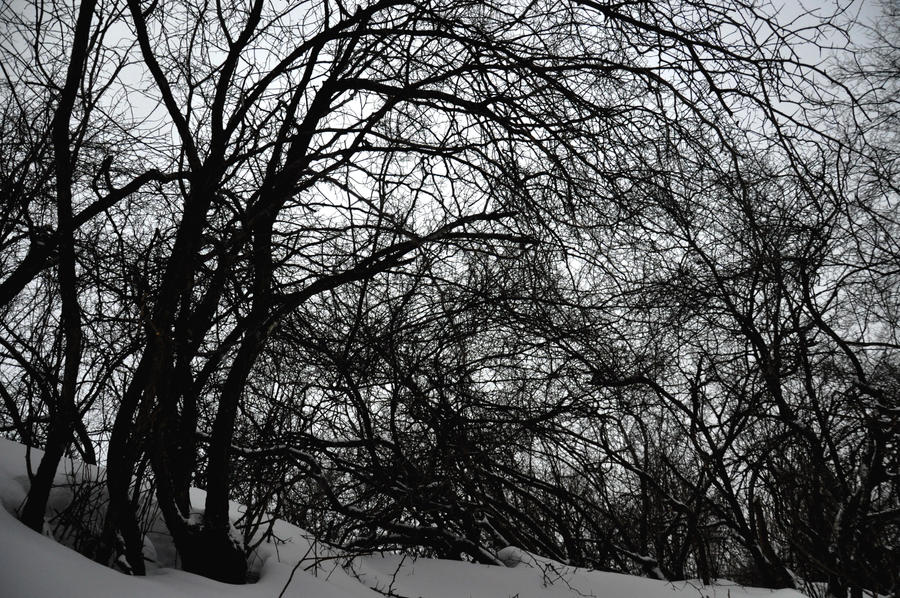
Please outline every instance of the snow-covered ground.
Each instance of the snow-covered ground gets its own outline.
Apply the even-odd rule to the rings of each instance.
[[[39,535],[22,525],[12,513],[24,501],[28,483],[25,471],[25,447],[0,438],[0,586],[2,598],[164,598],[175,597],[208,598],[290,598],[376,598],[382,596],[418,598],[759,598],[799,598],[803,595],[789,590],[772,591],[725,584],[710,587],[688,582],[667,583],[644,578],[573,568],[509,547],[499,554],[508,567],[496,567],[434,559],[412,559],[393,554],[350,557],[311,539],[303,530],[280,520],[274,530],[283,543],[262,545],[254,565],[259,571],[259,582],[238,587],[220,583],[172,568],[171,548],[163,533],[149,534],[145,553],[155,557],[159,563],[146,577],[132,577],[99,565],[45,535]],[[64,473],[58,477],[60,486],[51,497],[51,508],[61,508],[70,498]],[[32,458],[37,464],[41,452],[32,450]],[[198,491],[194,504],[202,504],[202,493]]]

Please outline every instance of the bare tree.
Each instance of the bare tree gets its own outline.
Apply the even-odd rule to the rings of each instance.
[[[337,543],[360,550],[391,547],[496,564],[498,549],[510,543],[573,564],[640,570],[658,578],[715,577],[733,552],[753,581],[779,587],[826,577],[834,595],[862,586],[887,553],[888,533],[870,553],[855,547],[893,513],[898,493],[889,487],[894,349],[892,279],[882,273],[898,253],[875,248],[892,226],[887,211],[896,188],[884,152],[871,152],[875,129],[850,128],[855,137],[820,131],[809,113],[786,108],[831,75],[826,67],[802,65],[795,48],[810,38],[780,23],[769,6],[726,2],[405,2],[273,4],[260,0],[206,4],[97,1],[80,4],[71,30],[64,5],[36,1],[32,18],[4,14],[7,107],[2,124],[16,142],[3,156],[3,192],[13,199],[0,220],[3,392],[11,431],[48,446],[22,517],[40,528],[51,477],[74,435],[83,454],[99,440],[107,459],[108,506],[94,559],[144,572],[138,508],[149,483],[186,569],[223,581],[244,582],[247,551],[270,511],[298,518]],[[236,495],[249,503],[243,539],[235,532],[227,500]],[[833,80],[833,115],[863,105]],[[784,517],[781,505],[826,504],[823,517]],[[207,489],[201,516],[189,498],[192,483]],[[847,193],[854,182],[869,177],[868,200]]]

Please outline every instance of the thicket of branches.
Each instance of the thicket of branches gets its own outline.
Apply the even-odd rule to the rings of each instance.
[[[897,30],[878,28],[865,52],[844,52],[841,62],[806,65],[801,56],[848,33],[846,14],[788,23],[767,3],[547,1],[529,3],[383,0],[355,5],[329,0],[295,3],[85,0],[78,4],[37,0],[3,7],[0,17],[0,396],[2,433],[45,449],[20,516],[40,530],[55,469],[66,453],[107,466],[102,529],[89,545],[92,558],[142,574],[142,494],[151,486],[185,569],[225,581],[244,582],[247,551],[265,536],[270,516],[286,518],[347,549],[404,551],[497,564],[496,550],[512,545],[572,564],[676,579],[729,577],[755,584],[857,596],[865,589],[896,594],[900,539],[898,292]],[[227,514],[229,498],[249,505],[238,537]],[[190,505],[191,485],[207,489],[205,505]]]

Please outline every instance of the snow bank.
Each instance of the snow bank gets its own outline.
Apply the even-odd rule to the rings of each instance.
[[[223,584],[165,566],[172,558],[160,558],[160,564],[145,577],[131,577],[95,563],[46,536],[38,535],[23,525],[10,513],[22,504],[29,484],[25,470],[25,447],[0,438],[0,576],[0,594],[5,598],[182,598],[279,598],[373,598],[383,596],[418,598],[710,598],[801,598],[799,593],[786,590],[774,591],[740,587],[732,585],[707,587],[682,582],[673,584],[637,577],[578,569],[510,547],[498,554],[507,567],[496,567],[434,559],[412,559],[398,555],[376,555],[352,558],[314,540],[304,531],[284,521],[276,522],[276,535],[286,542],[261,546],[253,566],[259,570],[260,582],[243,586]],[[148,553],[162,555],[171,550],[162,532],[148,537]],[[71,494],[65,487],[66,476],[60,474],[52,503],[60,509]],[[202,504],[202,491],[196,491],[195,504]],[[95,475],[97,470],[79,469],[83,475]],[[41,455],[39,451],[32,451],[35,466]],[[232,505],[236,515],[241,505]]]

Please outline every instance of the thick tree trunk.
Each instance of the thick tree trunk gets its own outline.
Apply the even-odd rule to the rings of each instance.
[[[134,573],[142,574],[144,569],[140,552],[142,543],[128,492],[136,463],[143,448],[149,448],[152,466],[157,477],[157,491],[163,483],[163,495],[175,476],[164,463],[180,459],[166,443],[183,432],[179,431],[177,406],[171,403],[177,400],[177,393],[168,391],[173,379],[175,344],[173,329],[179,304],[185,296],[190,297],[193,290],[196,257],[212,196],[212,189],[221,169],[219,162],[212,158],[190,176],[191,191],[185,201],[183,213],[161,282],[153,298],[152,315],[146,323],[147,341],[138,367],[128,387],[118,413],[111,438],[108,455],[109,463],[107,485],[110,493],[109,506],[104,526],[104,538],[97,560],[107,563],[119,532],[125,542],[125,552]],[[142,51],[150,52],[143,16],[137,3],[130,3],[141,40]],[[186,491],[178,493],[182,509],[186,508]],[[169,508],[166,500],[160,500],[164,516]],[[170,527],[176,524],[167,517]]]
[[[71,438],[71,427],[66,425],[66,416],[60,416],[51,422],[51,430],[47,437],[46,449],[35,476],[32,480],[26,501],[21,513],[21,521],[37,532],[42,532],[47,502],[57,469]]]
[[[230,482],[230,452],[238,406],[249,375],[265,339],[264,327],[269,307],[272,268],[271,257],[271,240],[274,217],[269,217],[254,229],[253,244],[254,281],[253,290],[253,301],[246,333],[233,362],[221,394],[208,449],[207,490],[203,529],[206,542],[203,555],[198,555],[197,567],[214,567],[203,574],[220,580],[235,583],[242,582],[246,576],[246,562],[242,546],[232,537],[228,509]],[[218,564],[210,561],[210,554],[218,560]]]
[[[62,387],[51,418],[46,451],[31,485],[21,516],[23,522],[36,531],[42,531],[47,502],[59,463],[70,443],[78,414],[76,403],[77,381],[80,365],[82,336],[76,284],[74,234],[72,207],[72,185],[73,181],[69,129],[71,117],[86,58],[90,30],[97,0],[84,0],[80,6],[75,28],[71,57],[67,71],[66,80],[54,118],[52,131],[56,174],[56,197],[60,254],[58,272],[61,301],[61,324],[65,345]]]
[[[760,502],[756,501],[752,505],[757,536],[757,548],[752,551],[765,585],[772,588],[795,588],[795,581],[773,548],[769,536],[768,528]]]

